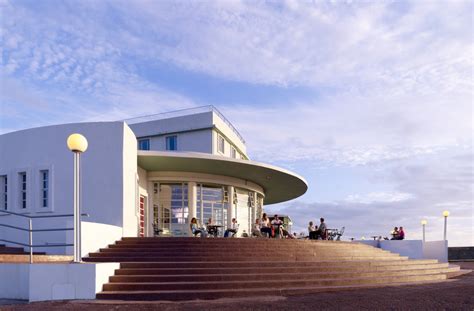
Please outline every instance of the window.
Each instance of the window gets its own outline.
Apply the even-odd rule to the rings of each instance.
[[[138,149],[141,150],[150,150],[150,140],[148,139],[142,139],[138,141]]]
[[[20,191],[19,196],[19,207],[22,209],[26,209],[27,207],[27,177],[26,172],[22,172],[20,173],[19,174],[19,187]]]
[[[0,203],[1,201],[0,208],[6,210],[8,209],[8,177],[7,175],[3,175],[1,176],[0,177]]]
[[[41,194],[41,202],[40,200],[41,207],[45,208],[49,207],[49,171],[47,170],[41,170],[40,173]]]
[[[223,154],[224,154],[225,150],[225,141],[223,137],[219,135],[218,136],[217,144],[218,146],[218,151]]]
[[[177,137],[175,134],[174,136],[170,136],[166,137],[166,150],[171,150],[171,151],[175,150],[179,150],[177,148]]]
[[[231,157],[235,159],[237,158],[237,153],[235,148],[233,147],[231,147]]]

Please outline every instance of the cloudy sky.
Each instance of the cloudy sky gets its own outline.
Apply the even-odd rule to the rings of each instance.
[[[291,169],[308,179],[308,193],[294,201],[267,207],[268,211],[290,214],[297,230],[304,231],[308,221],[324,216],[330,227],[347,227],[347,237],[387,235],[392,227],[404,225],[408,238],[421,238],[420,219],[428,219],[427,239],[442,239],[442,210],[450,210],[449,237],[451,245],[474,245],[473,195],[474,191],[473,142],[473,8],[473,1],[119,1],[42,1],[0,0],[0,67],[0,133],[49,124],[96,120],[115,120],[202,105],[214,105],[228,117],[245,137],[251,158]]]

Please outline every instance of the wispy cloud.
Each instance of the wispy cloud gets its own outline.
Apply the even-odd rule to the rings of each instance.
[[[0,133],[32,126],[91,120],[114,120],[205,104],[194,92],[183,93],[181,85],[161,71],[166,65],[184,75],[197,75],[197,79],[211,78],[219,82],[233,82],[249,86],[259,99],[231,103],[223,102],[219,107],[244,135],[252,158],[292,168],[304,175],[317,187],[322,182],[314,176],[315,168],[344,180],[349,169],[359,168],[372,178],[368,183],[383,188],[348,190],[335,199],[324,202],[305,199],[268,209],[282,209],[293,215],[301,229],[313,210],[322,211],[338,225],[348,224],[344,217],[354,217],[349,232],[355,235],[368,235],[369,231],[361,225],[368,219],[381,219],[370,229],[377,234],[394,225],[395,220],[406,224],[411,232],[416,232],[418,224],[412,215],[425,215],[432,224],[443,207],[452,211],[458,243],[472,237],[462,226],[472,227],[473,96],[473,1],[386,1],[382,2],[322,1],[315,2],[295,1],[79,1],[47,1],[27,2],[2,0],[0,4],[1,17],[0,38]],[[221,92],[224,97],[232,92],[217,87],[199,91],[206,93]],[[278,101],[265,94],[273,91],[288,96]],[[160,74],[169,81],[166,88],[156,77]],[[290,95],[299,91],[308,93],[303,98]]]

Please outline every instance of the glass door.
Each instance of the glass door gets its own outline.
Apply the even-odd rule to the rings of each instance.
[[[188,191],[186,182],[179,184],[159,184],[158,197],[158,221],[159,227],[163,230],[165,234],[170,234],[174,236],[185,236],[189,235],[188,208]]]

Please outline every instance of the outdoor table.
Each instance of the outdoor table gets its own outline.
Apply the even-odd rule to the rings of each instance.
[[[207,230],[209,234],[215,236],[213,237],[217,237],[218,235],[219,228],[220,228],[224,227],[220,225],[207,225]]]

